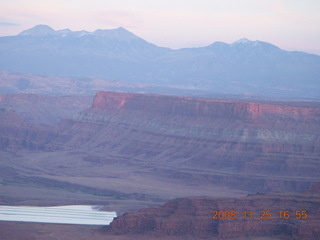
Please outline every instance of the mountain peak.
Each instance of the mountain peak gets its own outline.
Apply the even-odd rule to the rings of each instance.
[[[246,44],[254,42],[255,41],[252,41],[246,38],[243,38],[231,44],[233,45]]]
[[[247,43],[252,42],[252,41],[246,38],[242,38],[239,40],[235,42],[242,43]]]
[[[117,30],[122,31],[130,32],[128,30],[122,27],[118,27],[120,28],[117,28]]]
[[[128,41],[136,39],[140,39],[138,37],[129,31],[122,27],[121,27],[114,29],[97,29],[97,30],[93,32],[83,31],[85,30],[74,32],[69,29],[65,29],[56,31],[52,28],[50,26],[44,25],[37,25],[32,28],[23,31],[18,35],[21,36],[35,36],[33,37],[45,36],[56,35],[64,37],[71,34],[76,36],[81,37],[85,35],[93,35],[99,37],[117,40],[124,41]]]
[[[207,47],[207,48],[216,49],[223,49],[229,46],[229,44],[226,44],[228,43],[217,41],[219,42],[215,42],[208,46]]]
[[[94,35],[97,36],[105,37],[110,39],[114,39],[122,41],[127,41],[135,39],[139,39],[139,37],[138,37],[129,31],[122,27],[118,27],[120,28],[112,29],[104,29],[106,30],[99,29],[93,32]]]
[[[37,25],[34,27],[21,32],[19,35],[22,36],[29,36],[27,35],[34,36],[42,36],[53,35],[56,31],[50,27],[46,25]]]

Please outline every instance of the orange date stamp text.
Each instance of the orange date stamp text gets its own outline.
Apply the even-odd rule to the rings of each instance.
[[[307,211],[301,210],[295,211],[283,210],[275,212],[273,212],[269,210],[263,210],[255,212],[250,210],[248,212],[247,210],[243,211],[227,211],[229,210],[223,211],[218,211],[214,210],[216,211],[212,211],[212,219],[271,219],[275,218],[282,219],[302,219],[304,220],[308,218],[308,214]]]

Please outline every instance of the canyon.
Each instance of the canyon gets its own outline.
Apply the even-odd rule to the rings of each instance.
[[[0,149],[1,153],[0,170],[0,204],[46,206],[64,204],[78,204],[105,205],[105,210],[115,211],[120,215],[106,232],[106,236],[134,234],[156,234],[175,237],[188,236],[222,238],[246,237],[243,233],[257,229],[257,236],[268,236],[275,233],[310,239],[320,233],[315,227],[307,237],[308,229],[319,224],[319,195],[317,190],[320,177],[319,165],[320,147],[320,103],[313,101],[257,101],[199,98],[177,96],[101,91],[94,97],[52,97],[27,94],[0,94]],[[219,210],[275,210],[310,211],[310,226],[301,221],[288,221],[279,225],[279,218],[263,224],[252,220],[219,221],[203,220],[212,213],[214,207]]]

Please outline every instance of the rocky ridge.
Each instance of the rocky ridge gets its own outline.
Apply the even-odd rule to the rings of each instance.
[[[194,239],[238,239],[242,237],[272,236],[276,239],[304,239],[312,240],[320,238],[319,215],[320,211],[319,192],[317,194],[299,195],[287,195],[283,194],[267,195],[255,195],[242,198],[226,198],[192,197],[175,199],[168,202],[162,206],[157,208],[142,209],[138,212],[130,212],[122,215],[114,219],[110,226],[110,232],[123,235],[134,234],[153,234],[159,237],[168,236],[193,236]],[[307,219],[300,219],[299,214],[295,211],[307,211]],[[236,211],[236,217],[227,219],[222,216],[229,216],[227,212]],[[214,211],[218,211],[221,217],[217,219],[212,219],[215,215]],[[289,211],[289,215],[284,218],[279,212]],[[262,215],[268,210],[272,215],[267,216]],[[252,211],[252,217],[249,212]]]

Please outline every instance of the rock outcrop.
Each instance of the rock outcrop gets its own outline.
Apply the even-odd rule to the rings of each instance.
[[[91,108],[81,113],[77,120],[65,121],[61,126],[66,137],[70,137],[69,143],[75,145],[82,144],[107,151],[116,151],[126,158],[128,164],[132,158],[136,162],[145,162],[153,169],[153,173],[161,176],[178,179],[187,179],[192,182],[209,182],[218,184],[222,183],[244,189],[249,189],[253,191],[280,191],[287,190],[292,191],[308,189],[315,178],[320,177],[318,167],[320,148],[320,109],[318,103],[252,102],[216,99],[204,99],[157,95],[123,93],[113,92],[98,92]]]
[[[186,97],[112,92],[98,92],[91,107],[81,113],[78,117],[61,121],[59,126],[49,127],[3,119],[0,123],[6,134],[1,136],[3,149],[79,149],[84,152],[94,152],[95,159],[107,159],[98,164],[109,161],[105,156],[111,154],[114,162],[128,166],[134,166],[139,171],[149,175],[194,184],[211,184],[255,192],[290,191],[304,191],[320,178],[319,164],[320,146],[320,107],[318,102],[287,103],[283,102],[252,102],[216,99],[203,99]],[[12,148],[7,145],[8,139],[11,143],[16,142]]]
[[[203,116],[208,117],[217,117],[241,119],[254,119],[261,118],[266,119],[271,118],[277,115],[282,115],[278,118],[284,119],[287,118],[300,121],[310,119],[320,121],[320,112],[319,105],[314,105],[311,103],[309,107],[290,106],[291,102],[249,102],[238,100],[214,99],[210,99],[183,97],[148,94],[140,94],[102,91],[97,93],[92,105],[92,109],[103,111],[118,109],[138,111],[156,112],[169,115],[185,115],[193,117],[199,117]],[[307,102],[304,106],[308,106]]]
[[[245,237],[262,236],[286,237],[292,239],[304,239],[312,240],[320,238],[320,221],[318,216],[320,212],[319,192],[317,195],[257,195],[234,199],[227,198],[194,197],[175,199],[170,201],[158,208],[143,209],[138,212],[130,212],[116,218],[110,225],[110,231],[116,234],[153,234],[159,236],[193,236],[193,239],[206,239],[210,238],[229,239]],[[306,211],[306,215],[301,218],[299,211]],[[216,215],[214,211],[220,212],[216,219],[211,219]],[[233,210],[237,215],[229,215]],[[284,216],[284,211],[288,211],[288,215]],[[270,211],[271,215],[266,211]],[[229,216],[229,219],[224,218]]]

